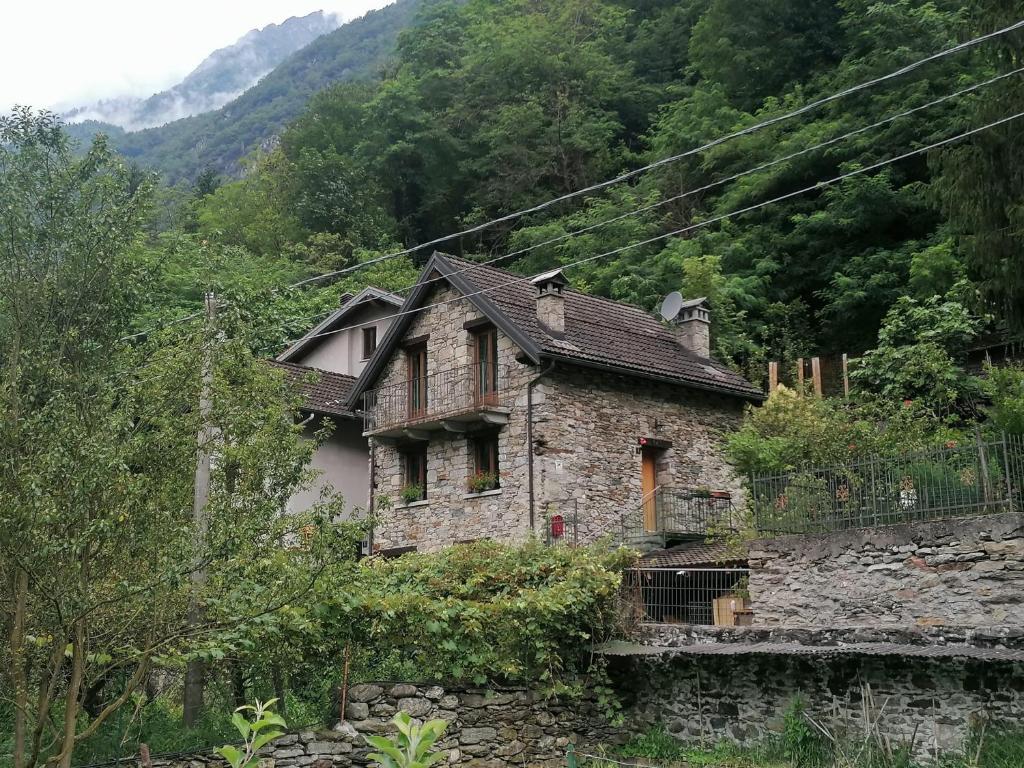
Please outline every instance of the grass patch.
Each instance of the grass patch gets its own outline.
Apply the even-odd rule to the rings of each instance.
[[[660,725],[635,736],[609,756],[609,761],[637,762],[652,766],[689,766],[693,768],[1024,768],[1024,730],[990,729],[973,737],[964,746],[962,754],[949,754],[936,761],[913,761],[903,749],[888,753],[874,747],[846,744],[834,749],[829,741],[811,728],[805,729],[788,716],[782,733],[757,745],[743,747],[722,741],[711,747],[696,747],[677,740]],[[592,760],[587,764],[593,768],[604,765],[610,768],[622,768],[611,762]]]

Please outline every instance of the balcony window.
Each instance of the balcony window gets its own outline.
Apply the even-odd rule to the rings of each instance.
[[[405,449],[401,452],[404,484],[401,493],[402,499],[406,504],[426,499],[427,467],[427,449],[426,444]]]
[[[374,326],[362,328],[362,359],[367,360],[373,355],[377,347],[377,328]]]
[[[410,348],[406,350],[408,365],[408,411],[410,419],[422,416],[427,412],[427,385],[428,381],[427,362],[427,351],[426,344],[421,344]]]
[[[500,486],[498,434],[494,433],[477,437],[471,441],[473,456],[473,474],[469,480],[469,487],[472,492],[479,493],[496,489]]]
[[[496,401],[498,372],[497,361],[497,334],[495,328],[489,327],[474,334],[475,383],[477,400],[481,403],[492,403]]]

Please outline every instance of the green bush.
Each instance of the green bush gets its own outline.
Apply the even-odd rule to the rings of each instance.
[[[356,633],[378,658],[404,658],[410,660],[423,678],[466,681],[529,682],[564,690],[589,669],[591,645],[611,637],[619,622],[618,601],[622,569],[632,561],[632,552],[592,548],[547,547],[536,541],[519,547],[486,541],[452,547],[436,553],[410,553],[395,559],[374,558],[363,561],[350,587],[326,606],[331,622]]]
[[[984,392],[991,402],[990,406],[984,409],[994,431],[1017,435],[1024,435],[1024,365],[1016,364],[1004,367],[987,366],[986,375],[982,385]]]
[[[727,437],[726,450],[731,461],[741,473],[780,473],[802,468],[831,466],[880,455],[891,455],[933,446],[948,440],[962,438],[962,434],[920,403],[865,398],[857,401],[809,397],[780,386],[761,407],[749,407],[742,426]]]

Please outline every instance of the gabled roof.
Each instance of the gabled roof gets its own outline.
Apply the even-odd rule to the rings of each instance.
[[[402,305],[403,301],[402,297],[375,287],[371,286],[362,290],[291,346],[275,358],[281,362],[294,361],[322,341],[322,335],[341,328],[349,317],[358,310],[375,301],[381,302],[396,308]]]
[[[350,408],[375,381],[418,314],[414,311],[425,304],[434,283],[430,278],[434,273],[444,278],[497,327],[509,336],[531,363],[538,364],[543,359],[564,361],[573,364],[604,369],[755,400],[763,400],[763,393],[740,375],[714,360],[701,357],[681,345],[667,326],[639,308],[569,289],[564,290],[565,312],[565,332],[556,339],[542,327],[536,317],[536,290],[531,278],[435,252],[428,261],[417,285],[403,304],[400,317],[392,325],[354,387],[349,404]]]
[[[347,400],[356,381],[355,377],[291,363],[269,360],[269,364],[285,372],[286,381],[303,399],[302,410],[321,415],[347,417],[351,418],[356,415],[346,407]]]

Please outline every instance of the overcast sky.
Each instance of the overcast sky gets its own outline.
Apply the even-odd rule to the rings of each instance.
[[[122,95],[148,95],[176,83],[212,51],[231,44],[249,30],[321,9],[347,20],[388,4],[389,0],[153,0],[19,0],[4,3],[0,12],[0,113],[17,103],[39,107],[70,106],[106,97]]]

